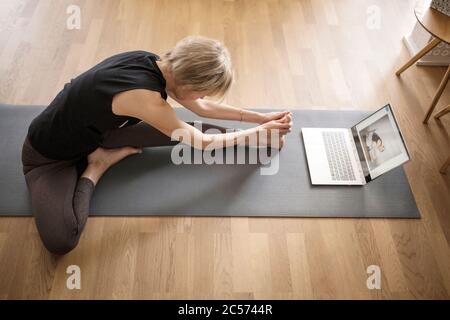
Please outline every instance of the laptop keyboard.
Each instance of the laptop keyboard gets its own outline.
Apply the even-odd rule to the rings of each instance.
[[[350,156],[345,140],[344,132],[340,131],[323,131],[322,134],[324,141],[325,148],[328,162],[331,174],[332,180],[337,181],[352,181],[356,180],[352,165],[351,163]]]

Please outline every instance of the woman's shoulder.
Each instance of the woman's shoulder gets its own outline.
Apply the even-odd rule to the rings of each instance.
[[[142,58],[158,60],[161,58],[155,53],[147,51],[141,50],[135,50],[133,51],[128,51],[116,54],[110,57],[109,59],[124,61]]]
[[[140,50],[136,50],[134,51],[128,51],[115,54],[106,58],[100,62],[92,68],[95,71],[102,71],[110,69],[128,65],[131,63],[139,61],[148,61],[148,59],[155,60],[161,59],[157,54],[151,52]]]
[[[141,50],[135,50],[131,51],[128,51],[117,54],[114,56],[131,57],[149,57],[160,58],[158,54],[149,51]]]
[[[129,90],[133,89],[144,88],[160,92],[160,94],[166,99],[165,88],[165,80],[163,76],[156,66],[155,60],[158,56],[150,52],[139,50],[125,52],[115,55],[103,61],[94,68],[94,87],[98,89],[104,89],[113,95],[121,91]]]

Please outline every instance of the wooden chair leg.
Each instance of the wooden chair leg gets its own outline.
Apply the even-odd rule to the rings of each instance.
[[[442,94],[450,78],[450,67],[449,65],[445,74],[433,99],[425,117],[423,121],[425,125],[428,121],[438,102],[440,97]]]
[[[398,76],[426,54],[435,47],[441,42],[441,40],[437,38],[433,38],[433,40],[429,42],[426,46],[415,55],[405,64],[396,72],[397,77]]]
[[[445,174],[447,169],[450,167],[450,156],[443,165],[440,170],[440,173]]]
[[[450,105],[448,105],[448,106],[439,112],[433,117],[437,120],[444,115],[448,113],[450,113]]]

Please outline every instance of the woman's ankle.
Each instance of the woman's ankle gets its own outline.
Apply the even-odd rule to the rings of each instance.
[[[82,174],[80,178],[86,178],[92,181],[94,185],[94,187],[105,172],[106,172],[108,168],[104,163],[98,162],[90,162],[83,173]]]

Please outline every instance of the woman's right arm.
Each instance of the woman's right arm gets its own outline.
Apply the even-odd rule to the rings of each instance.
[[[258,142],[258,146],[265,146],[270,144],[270,133],[274,130],[279,130],[279,137],[290,130],[290,124],[276,121],[272,121],[259,126],[244,130],[226,133],[211,134],[205,133],[179,119],[171,106],[165,100],[161,98],[159,93],[146,90],[139,89],[135,92],[127,92],[129,96],[121,100],[119,96],[113,100],[113,112],[119,115],[124,115],[134,117],[142,120],[166,135],[191,146],[198,149],[217,149],[248,142],[246,137],[255,136],[263,131],[269,135],[268,139],[262,139]]]

